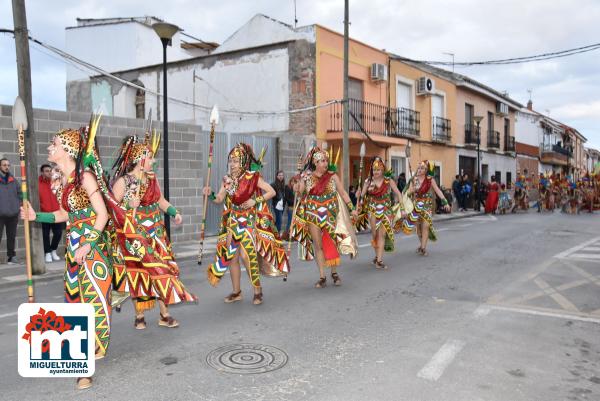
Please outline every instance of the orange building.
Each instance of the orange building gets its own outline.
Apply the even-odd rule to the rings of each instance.
[[[349,109],[350,113],[349,130],[350,154],[350,182],[355,184],[358,180],[360,144],[365,143],[367,150],[363,178],[365,177],[370,157],[379,156],[388,160],[388,164],[398,173],[403,170],[403,166],[399,166],[396,159],[392,160],[391,155],[402,154],[408,142],[406,138],[390,126],[394,114],[389,108],[388,78],[389,58],[386,52],[350,38],[349,45]],[[316,39],[316,81],[315,98],[316,104],[322,104],[328,101],[343,98],[343,35],[319,25],[315,25]],[[341,103],[317,110],[316,120],[316,136],[319,143],[325,141],[336,149],[342,146],[343,128],[343,116]]]
[[[428,160],[433,162],[435,166],[435,174],[437,183],[450,188],[456,172],[456,153],[455,146],[458,142],[456,134],[459,130],[455,117],[457,92],[455,84],[451,81],[422,68],[420,64],[407,61],[393,55],[390,62],[390,106],[397,111],[400,125],[418,128],[407,132],[410,142],[410,164],[414,170],[416,164],[423,160]],[[401,153],[393,156],[405,156]]]

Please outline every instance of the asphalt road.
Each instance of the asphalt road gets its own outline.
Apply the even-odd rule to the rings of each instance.
[[[156,326],[158,311],[147,314],[148,329],[141,331],[133,330],[133,306],[128,302],[121,313],[113,313],[111,343],[107,357],[97,363],[94,387],[84,391],[76,391],[74,379],[24,379],[17,374],[16,309],[26,298],[25,288],[0,291],[0,400],[63,400],[77,398],[95,400],[393,400],[600,400],[600,216],[540,215],[532,211],[528,214],[491,217],[483,216],[438,223],[439,241],[430,245],[428,258],[416,255],[417,237],[396,236],[396,252],[385,256],[389,271],[378,271],[369,264],[373,257],[368,235],[360,235],[361,252],[357,260],[344,259],[340,274],[344,284],[340,287],[312,288],[319,275],[313,262],[299,262],[294,259],[289,280],[264,279],[265,304],[253,306],[249,281],[243,282],[244,301],[225,305],[222,300],[231,290],[227,276],[216,290],[208,285],[202,268],[191,261],[182,265],[184,283],[200,298],[199,304],[173,307],[171,312],[182,324],[176,330]],[[216,370],[206,362],[210,352],[224,346],[251,343],[275,347],[287,354],[287,363],[276,371],[253,374],[234,374]],[[62,282],[54,281],[37,285],[38,302],[61,302]],[[237,366],[254,363],[242,355]],[[265,347],[266,356],[273,349]]]

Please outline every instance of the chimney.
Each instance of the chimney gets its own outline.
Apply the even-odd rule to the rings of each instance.
[[[532,111],[532,100],[530,99],[527,104],[527,109],[531,111]]]

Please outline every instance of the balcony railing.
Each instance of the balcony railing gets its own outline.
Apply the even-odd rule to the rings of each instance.
[[[514,152],[515,150],[515,136],[505,135],[505,145],[504,150],[508,152]]]
[[[356,99],[349,99],[348,103],[350,116],[349,121],[349,131],[361,132],[364,131],[369,134],[401,137],[410,136],[419,136],[420,132],[420,113],[413,110],[402,108],[389,108],[385,106]],[[329,132],[341,132],[343,128],[343,109],[342,104],[337,103],[329,107]]]
[[[477,145],[478,141],[477,128],[475,125],[471,124],[465,124],[464,129],[465,127],[465,144],[476,145]]]
[[[433,126],[432,139],[435,141],[451,141],[451,120],[440,117],[434,116],[432,119],[432,128]]]
[[[488,137],[487,144],[488,148],[492,148],[499,149],[500,147],[500,133],[497,131],[488,131]]]
[[[390,108],[390,110],[389,134],[395,136],[410,136],[414,137],[420,135],[420,112],[405,108]]]

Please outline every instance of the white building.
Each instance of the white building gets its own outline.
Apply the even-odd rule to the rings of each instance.
[[[162,20],[154,17],[77,19],[77,26],[66,27],[66,51],[82,60],[109,72],[129,69],[141,66],[161,63],[163,59],[162,45],[159,38],[152,28],[152,24]],[[90,103],[94,109],[101,107],[107,115],[116,115],[112,98],[113,93],[106,92],[106,88],[96,88],[92,95],[89,89],[90,77],[86,70],[67,63],[67,110],[82,110],[81,103]],[[219,45],[213,43],[205,42],[182,31],[178,31],[171,40],[172,44],[168,49],[166,58],[170,61],[181,60],[206,54]],[[132,107],[133,114],[127,116],[135,117],[135,107]]]

